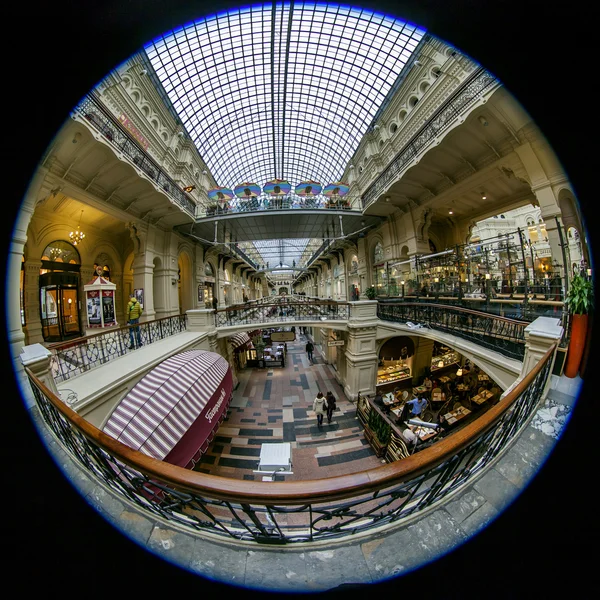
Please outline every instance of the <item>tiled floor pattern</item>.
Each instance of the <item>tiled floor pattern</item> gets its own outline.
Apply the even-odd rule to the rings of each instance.
[[[335,378],[334,369],[317,357],[316,364],[310,364],[304,350],[306,338],[299,334],[299,339],[289,344],[285,368],[243,370],[238,376],[240,384],[234,392],[227,420],[222,423],[215,438],[195,470],[205,473],[249,480],[262,480],[262,475],[252,472],[257,468],[262,443],[291,442],[293,475],[276,476],[275,480],[289,481],[327,478],[373,468],[382,464],[364,437],[360,423],[355,417],[356,407],[345,396]],[[324,424],[319,428],[311,405],[319,390],[325,394],[329,389],[337,399],[337,408],[330,425],[324,418]]]

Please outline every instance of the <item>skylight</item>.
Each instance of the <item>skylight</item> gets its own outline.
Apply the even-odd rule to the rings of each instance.
[[[377,111],[424,34],[423,30],[401,20],[368,10],[328,3],[295,2],[257,5],[235,9],[195,21],[165,34],[146,45],[145,51],[174,108],[218,184],[231,188],[243,182],[254,182],[261,186],[275,178],[287,180],[293,187],[305,180],[319,181],[324,185],[339,180]]]

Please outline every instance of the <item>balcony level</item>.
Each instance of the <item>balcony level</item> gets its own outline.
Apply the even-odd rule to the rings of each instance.
[[[534,344],[538,358],[528,355],[533,368],[503,395],[503,399],[483,416],[487,421],[441,441],[432,455],[429,448],[414,456],[360,473],[329,480],[325,466],[321,477],[307,482],[256,483],[202,475],[138,459],[129,450],[124,454],[113,441],[100,454],[97,450],[107,442],[97,435],[92,424],[72,411],[64,397],[62,402],[29,370],[35,401],[28,407],[52,453],[74,481],[81,494],[138,545],[201,576],[256,589],[264,588],[279,591],[324,591],[351,584],[366,585],[404,574],[463,543],[506,509],[535,474],[554,446],[556,433],[548,436],[541,422],[553,414],[546,404],[562,405],[561,414],[568,413],[578,392],[578,383],[550,376],[553,347],[540,358],[540,348]],[[74,390],[78,379],[89,379],[110,387],[108,379],[99,373],[141,373],[199,336],[197,332],[172,329],[170,336],[94,368],[60,386]],[[178,489],[183,475],[190,479],[158,513],[143,497],[148,474],[154,487],[158,479]],[[124,485],[107,462],[105,452],[135,469],[136,477]],[[469,568],[475,578],[501,556],[492,549],[482,556],[470,558]],[[86,457],[86,466],[74,463],[49,431],[50,425],[60,440]],[[218,518],[216,525],[185,509],[202,504]],[[309,515],[301,506],[310,506],[310,524],[305,532],[297,527]],[[229,520],[227,505],[235,511],[236,519]],[[149,323],[146,334],[158,330]],[[526,536],[527,522],[519,531]],[[173,323],[184,324],[179,316]],[[240,528],[240,518],[248,523]]]

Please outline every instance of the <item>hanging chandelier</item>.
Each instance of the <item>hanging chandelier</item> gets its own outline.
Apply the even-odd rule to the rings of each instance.
[[[85,238],[85,234],[82,232],[80,228],[81,224],[81,218],[83,213],[82,209],[80,217],[80,221],[76,231],[71,231],[69,235],[69,237],[73,245],[75,246],[79,243]]]

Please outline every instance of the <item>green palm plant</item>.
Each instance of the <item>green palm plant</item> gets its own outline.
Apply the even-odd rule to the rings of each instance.
[[[371,286],[365,290],[365,295],[366,295],[368,299],[372,300],[376,298],[377,294],[377,292],[374,286]]]
[[[589,314],[594,305],[594,289],[592,281],[581,275],[575,275],[571,281],[570,286],[565,298],[565,304],[571,314],[584,315]]]

